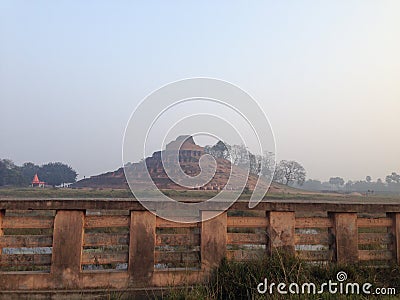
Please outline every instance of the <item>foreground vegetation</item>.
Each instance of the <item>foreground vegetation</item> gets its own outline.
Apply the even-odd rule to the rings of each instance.
[[[398,299],[400,290],[400,267],[394,265],[389,267],[375,268],[352,265],[341,266],[335,264],[319,265],[307,263],[292,256],[277,253],[270,257],[266,256],[254,261],[248,262],[233,262],[224,260],[221,264],[219,268],[215,270],[209,281],[202,285],[190,286],[178,289],[173,287],[166,293],[158,298],[165,299],[253,299]],[[318,286],[330,280],[337,282],[337,273],[341,271],[346,273],[348,277],[344,282],[359,283],[360,287],[364,283],[372,283],[371,292],[378,288],[395,288],[397,295],[388,295],[384,296],[370,295],[331,294],[327,292],[315,295],[311,294],[295,295],[289,293],[286,295],[281,295],[275,289],[273,294],[268,293],[261,295],[257,290],[257,285],[267,277],[269,283],[284,283],[288,285],[291,283],[314,283]]]

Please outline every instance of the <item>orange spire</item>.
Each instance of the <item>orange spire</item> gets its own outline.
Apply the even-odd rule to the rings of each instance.
[[[33,181],[32,179],[32,184],[39,184],[40,182],[39,178],[38,177],[37,172],[34,176]]]

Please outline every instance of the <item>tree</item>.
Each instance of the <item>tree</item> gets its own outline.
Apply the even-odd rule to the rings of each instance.
[[[221,141],[218,141],[216,144],[211,147],[209,147],[209,146],[205,148],[206,153],[208,153],[215,157],[216,158],[222,158],[227,159],[229,158],[230,146],[230,145]]]
[[[44,181],[48,184],[54,186],[59,185],[65,183],[72,183],[76,181],[77,174],[75,170],[74,170],[69,166],[60,162],[51,163],[45,164],[41,166],[38,172],[40,179]]]
[[[275,157],[273,152],[269,152],[267,151],[262,155],[261,160],[261,166],[260,175],[265,177],[268,178],[272,178],[275,165]]]
[[[335,185],[338,189],[341,186],[343,186],[345,182],[343,178],[339,177],[332,177],[329,179],[329,183],[332,185]]]
[[[275,181],[282,183],[288,186],[289,185],[295,182],[299,185],[301,185],[304,183],[306,176],[306,172],[303,166],[298,163],[299,162],[294,161],[290,161],[282,160],[278,165],[275,171],[274,178]]]
[[[24,182],[24,185],[28,185],[32,183],[31,182],[35,174],[39,172],[40,168],[39,166],[31,162],[26,162],[28,163],[24,163],[21,168],[21,174],[23,178]]]
[[[232,145],[230,149],[230,159],[232,164],[239,166],[249,166],[250,164],[250,154],[246,147],[243,145]]]
[[[304,183],[303,187],[304,189],[309,190],[319,191],[323,189],[322,186],[322,182],[318,180],[309,179]]]
[[[252,153],[243,145],[230,145],[219,140],[213,147],[208,145],[204,147],[204,151],[209,154],[217,158],[221,158],[228,159],[234,165],[243,167],[247,169],[248,167],[250,173],[268,178],[272,177],[275,164],[274,153],[266,151],[263,155],[256,155]]]
[[[23,177],[22,177],[20,168],[14,164],[12,160],[6,159],[0,159],[0,186],[10,185],[14,185],[18,186],[23,185]]]
[[[393,183],[400,183],[400,175],[396,174],[398,173],[393,172],[391,173],[393,174],[386,176],[386,181],[388,184]]]
[[[345,185],[346,190],[348,190],[348,191],[352,189],[354,182],[352,180],[348,180],[346,184]]]
[[[258,176],[261,171],[261,156],[256,155],[252,154],[249,150],[249,168],[250,168],[249,172]]]
[[[366,176],[366,181],[369,183],[371,183],[372,179],[371,176]]]

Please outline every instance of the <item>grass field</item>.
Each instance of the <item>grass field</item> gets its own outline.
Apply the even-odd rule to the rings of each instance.
[[[79,189],[67,188],[13,188],[0,188],[0,198],[135,198],[129,189],[91,188],[83,188]],[[326,193],[311,193],[299,190],[289,190],[291,192],[269,193],[263,198],[267,200],[281,199],[290,200],[307,200],[311,201],[316,200],[340,200],[346,202],[346,200],[360,200],[371,201],[378,200],[383,202],[390,201],[400,202],[400,196],[379,195],[367,196],[356,196],[340,194]],[[166,190],[162,190],[164,194],[175,199],[183,198],[202,199],[208,199],[218,194],[220,191],[189,190],[185,191]],[[250,199],[251,192],[247,193],[243,193],[239,198],[245,200]]]

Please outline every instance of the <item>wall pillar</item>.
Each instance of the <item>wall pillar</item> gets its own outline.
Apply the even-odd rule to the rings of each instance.
[[[400,265],[400,213],[389,213],[386,215],[392,219],[392,225],[389,229],[389,233],[390,233],[393,239],[392,243],[391,244],[391,248],[393,255],[394,258],[397,264]]]
[[[340,264],[354,263],[358,263],[358,236],[357,217],[357,213],[335,213],[337,212],[329,214],[333,221],[333,227],[332,232],[334,236],[334,243],[336,262]]]
[[[152,276],[154,271],[155,255],[156,222],[156,217],[152,212],[146,211],[131,211],[130,230],[129,258],[128,269],[131,281],[135,284],[138,283],[145,283],[150,284],[150,279]]]
[[[3,224],[3,219],[5,215],[5,210],[0,210],[0,237],[4,235]],[[0,257],[2,254],[2,247],[0,247]]]
[[[208,220],[208,218],[215,215],[215,211],[202,211],[202,219],[201,228],[201,255],[202,269],[205,271],[211,270],[209,269],[219,266],[221,260],[225,257],[226,253],[227,227],[227,214],[228,213],[224,212],[213,218]]]
[[[273,253],[274,249],[286,252],[286,253],[293,254],[295,253],[295,213],[290,211],[289,212],[275,211],[270,211],[266,213],[269,220],[269,224],[267,228],[267,235],[268,239],[267,248],[267,252],[271,254]]]
[[[57,211],[54,222],[51,273],[54,279],[54,283],[56,287],[63,288],[79,287],[79,276],[81,272],[81,265],[84,225],[84,211],[74,211],[60,210],[62,211]]]

